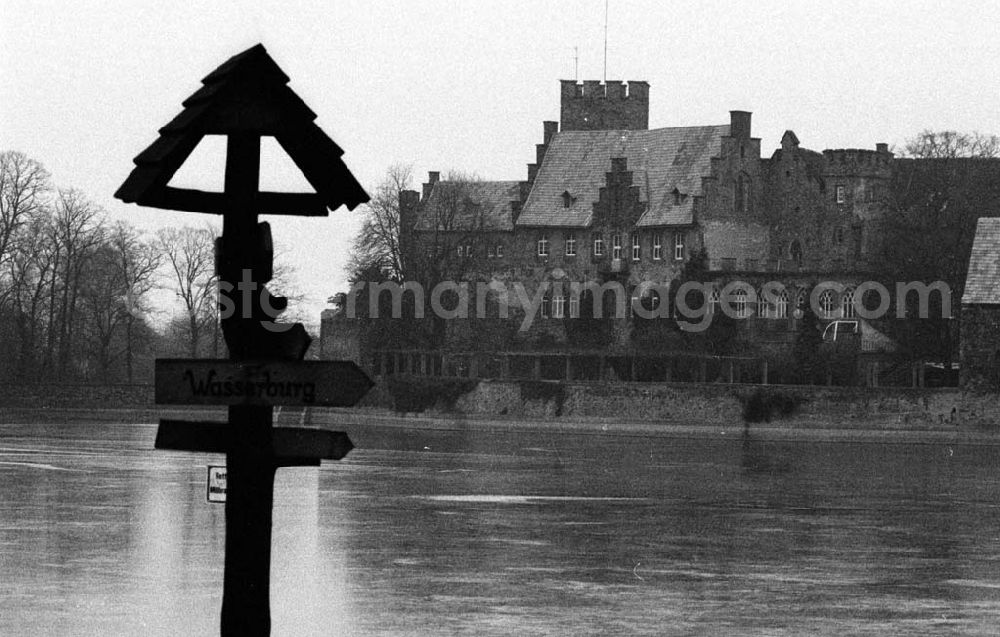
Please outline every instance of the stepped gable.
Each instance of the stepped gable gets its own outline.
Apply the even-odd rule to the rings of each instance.
[[[513,204],[519,201],[521,181],[479,181],[435,181],[421,207],[415,226],[417,230],[433,230],[437,223],[439,230],[486,230],[509,231],[513,229]]]
[[[369,200],[367,195],[340,159],[344,151],[314,123],[316,115],[287,85],[289,80],[260,43],[228,60],[204,78],[202,87],[182,103],[184,110],[159,130],[160,136],[133,160],[136,166],[114,196],[126,202],[159,208],[221,214],[229,204],[225,194],[169,187],[170,180],[205,135],[251,134],[274,137],[302,172],[317,193],[290,193],[260,192],[255,201],[258,213],[324,216],[343,204],[351,209]]]
[[[591,224],[593,205],[599,198],[599,190],[606,185],[612,158],[626,158],[628,169],[634,173],[633,183],[640,188],[640,200],[649,206],[639,221],[638,226],[689,225],[693,222],[693,197],[702,195],[702,177],[710,175],[712,158],[720,154],[722,137],[729,135],[729,125],[662,128],[651,130],[564,131],[554,134],[517,224],[521,226],[551,226],[586,227]],[[678,204],[673,192],[675,189],[684,196]]]

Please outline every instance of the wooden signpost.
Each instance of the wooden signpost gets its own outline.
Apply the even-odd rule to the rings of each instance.
[[[355,405],[372,388],[372,381],[353,361],[240,361],[201,359],[157,359],[155,363],[155,400],[159,404],[212,405],[262,405],[347,407]]]
[[[159,131],[160,137],[134,159],[136,166],[114,196],[144,206],[223,215],[223,235],[217,242],[216,271],[220,280],[221,322],[230,360],[157,360],[156,365],[156,404],[228,405],[228,422],[188,422],[161,420],[155,448],[226,453],[226,547],[221,629],[222,637],[270,635],[269,582],[274,471],[279,467],[318,465],[321,459],[341,459],[353,447],[345,433],[301,428],[273,428],[272,405],[354,406],[373,384],[354,363],[340,361],[302,362],[310,341],[302,324],[282,325],[274,322],[288,300],[270,295],[264,287],[273,271],[270,226],[257,220],[259,213],[322,216],[344,204],[351,210],[369,198],[341,161],[342,150],[314,123],[316,116],[287,85],[289,80],[260,44],[231,58],[203,79],[203,86],[183,103],[184,110]],[[224,193],[214,193],[171,187],[169,181],[205,135],[227,135]],[[259,192],[260,137],[273,136],[299,168],[316,193]]]

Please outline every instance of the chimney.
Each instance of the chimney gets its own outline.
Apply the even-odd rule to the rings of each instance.
[[[731,118],[730,131],[730,137],[735,138],[746,139],[750,138],[751,128],[751,113],[744,111],[730,111]]]
[[[876,146],[876,152],[881,153],[888,153],[888,144],[886,143],[877,143]]]

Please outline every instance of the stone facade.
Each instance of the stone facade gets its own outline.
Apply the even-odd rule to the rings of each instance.
[[[759,344],[785,348],[793,342],[798,325],[795,312],[818,282],[834,281],[843,287],[823,297],[822,321],[854,317],[853,287],[877,277],[895,158],[883,142],[871,149],[809,150],[788,130],[770,157],[762,157],[761,140],[753,136],[750,112],[731,111],[728,125],[648,129],[648,84],[640,83],[561,82],[561,122],[547,122],[525,180],[514,186],[507,182],[481,182],[478,196],[467,196],[468,210],[502,210],[503,222],[487,227],[470,222],[443,233],[426,226],[427,220],[441,215],[434,198],[441,188],[458,187],[432,172],[420,192],[404,192],[400,203],[409,255],[427,253],[427,245],[448,236],[449,248],[467,266],[448,270],[464,280],[522,282],[530,294],[540,285],[576,282],[621,283],[630,301],[640,283],[650,282],[667,288],[678,283],[694,255],[707,256],[703,276],[720,290],[731,280],[745,281],[756,291],[764,282],[777,281],[787,288],[774,304],[748,303],[746,313],[760,317],[743,323],[744,338]],[[516,347],[553,346],[578,347],[566,318],[590,305],[590,299],[571,300],[556,287],[544,302],[542,313],[527,330],[518,331]],[[605,346],[625,349],[638,346],[632,314],[612,326]],[[520,321],[525,309],[512,299],[511,321]]]
[[[969,389],[995,392],[1000,390],[1000,305],[967,304],[963,306],[961,328],[961,360],[960,373],[962,386]]]

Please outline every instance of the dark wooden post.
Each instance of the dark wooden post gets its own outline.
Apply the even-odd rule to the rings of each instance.
[[[768,383],[768,363],[767,359],[763,359],[762,364],[762,384],[766,385],[770,383]]]
[[[271,407],[253,406],[229,406],[231,438],[227,459],[226,548],[224,566],[224,584],[220,634],[225,637],[270,635],[270,581],[273,486],[275,466],[270,456],[273,418]],[[253,207],[259,181],[260,137],[253,134],[235,133],[228,136],[225,189],[229,204],[223,216],[221,279],[230,286],[235,316],[222,319],[240,327],[253,322],[254,318],[245,312],[244,299],[245,291],[237,289],[244,271],[254,269],[254,255],[258,242],[257,214]],[[242,343],[251,352],[254,344]],[[237,360],[242,356],[237,352],[230,357]]]
[[[572,355],[569,353],[565,353],[565,366],[564,375],[567,382],[573,380]]]
[[[541,367],[542,355],[535,355],[533,362],[533,379],[537,380],[541,378]]]

